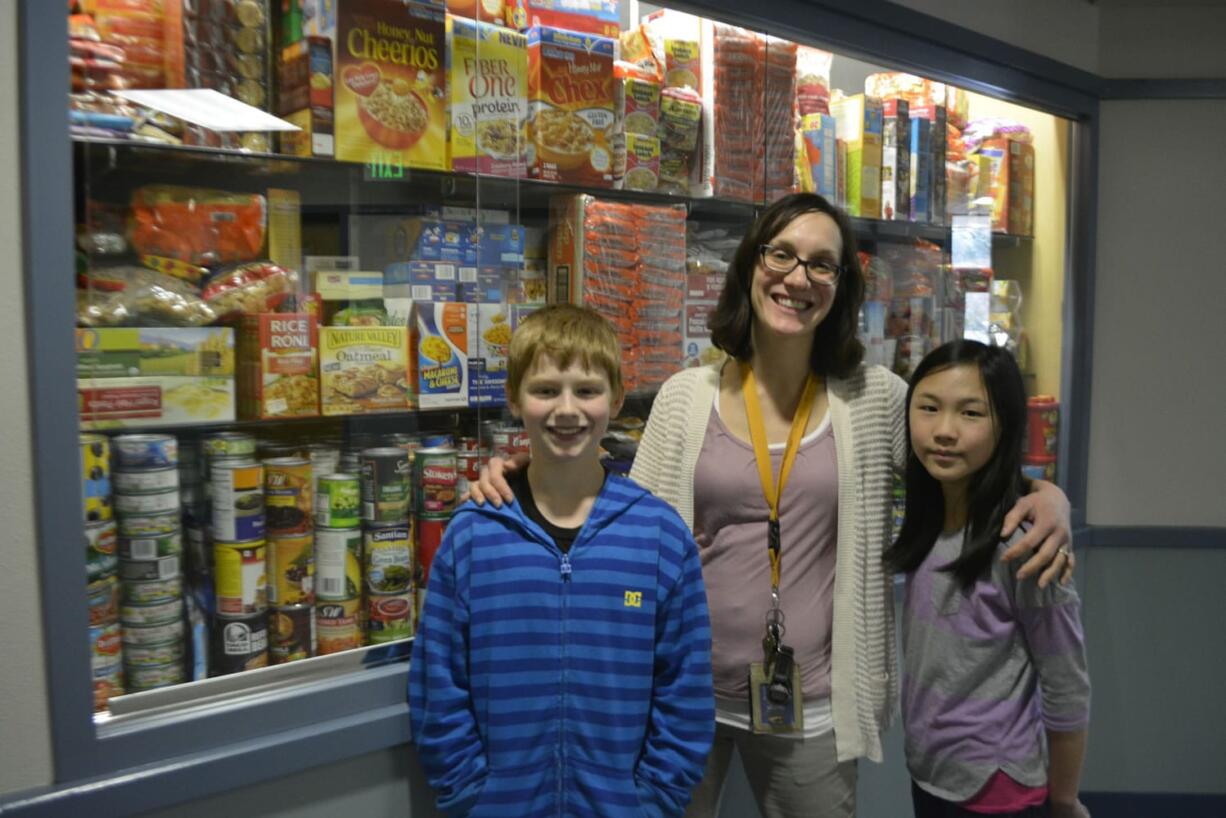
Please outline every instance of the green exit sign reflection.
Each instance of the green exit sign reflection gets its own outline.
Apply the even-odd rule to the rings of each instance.
[[[396,154],[375,153],[365,167],[365,180],[370,181],[391,181],[402,180],[406,178],[406,169]]]

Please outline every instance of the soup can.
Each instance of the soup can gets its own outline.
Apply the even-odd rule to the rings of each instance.
[[[304,459],[306,455],[306,448],[303,444],[274,441],[257,441],[258,458],[264,462],[274,459]]]
[[[246,433],[238,432],[218,432],[205,437],[203,445],[203,452],[209,461],[228,458],[240,458],[250,460],[254,459],[257,451],[257,444],[254,436]]]
[[[141,537],[119,537],[118,553],[122,559],[134,561],[149,560],[180,556],[183,550],[182,533],[178,530],[164,534]]]
[[[313,605],[280,606],[269,613],[269,663],[275,665],[304,659],[316,655],[315,607]]]
[[[293,536],[311,533],[313,512],[311,467],[309,461],[304,458],[273,458],[264,461],[264,488],[266,516],[266,530],[270,536]]]
[[[177,489],[153,493],[135,494],[115,494],[114,499],[114,508],[122,516],[129,514],[134,514],[139,516],[178,513],[180,506],[180,495]]]
[[[106,521],[112,518],[110,467],[110,440],[103,434],[81,434],[79,440],[81,460],[83,519],[88,522]]]
[[[317,497],[319,492],[319,483],[322,476],[340,473],[340,446],[324,443],[317,443],[308,445],[308,457],[311,466],[313,495]]]
[[[462,497],[469,493],[470,485],[479,481],[481,467],[487,456],[485,452],[477,449],[461,449],[457,454],[457,469],[456,492],[457,498]]]
[[[122,584],[124,602],[140,605],[163,603],[182,599],[182,581],[180,576],[171,578],[145,581],[127,581]]]
[[[143,604],[133,603],[125,601],[119,608],[119,617],[122,624],[126,627],[131,626],[144,627],[168,623],[181,620],[184,604],[182,596],[174,599],[157,603]]]
[[[267,610],[240,617],[218,617],[214,619],[212,631],[212,655],[211,672],[215,675],[225,675],[267,666],[268,662],[268,621]]]
[[[429,570],[434,556],[440,546],[442,537],[448,520],[440,518],[423,518],[419,517],[416,521],[416,547],[415,552],[416,562],[415,566],[416,582],[416,588],[423,589],[427,588]]]
[[[267,607],[266,568],[266,547],[263,539],[245,542],[215,542],[213,550],[216,609],[220,615],[230,617],[247,616],[264,611]]]
[[[122,640],[125,645],[140,646],[156,645],[177,640],[182,641],[185,635],[185,627],[182,619],[176,619],[159,624],[147,626],[125,625],[123,629]]]
[[[325,528],[357,528],[361,521],[361,505],[359,479],[355,474],[326,474],[319,478],[315,500],[315,526]]]
[[[265,533],[265,513],[263,489],[264,473],[262,464],[248,463],[216,462],[211,467],[212,505],[212,529],[215,540],[233,542],[262,539]]]
[[[411,536],[411,525],[395,525],[386,527],[368,527],[363,533],[363,548],[365,559],[365,580],[367,589],[373,594],[405,594],[412,588],[413,574]]]
[[[121,626],[117,623],[113,622],[90,627],[89,634],[91,649],[91,666],[96,668],[121,663],[123,654]]]
[[[414,631],[414,610],[413,593],[386,595],[371,594],[368,599],[368,613],[369,629],[368,640],[370,644],[381,644],[411,637]]]
[[[118,580],[114,575],[91,583],[87,587],[87,596],[89,620],[89,625],[93,626],[111,623],[117,621],[119,614],[119,592],[120,586]]]
[[[121,537],[136,538],[151,536],[155,537],[173,533],[180,529],[181,515],[177,509],[173,511],[150,514],[124,514],[118,521],[118,532]]]
[[[138,645],[128,644],[124,646],[124,662],[129,668],[136,667],[163,665],[175,662],[182,662],[185,653],[183,640],[179,638],[153,644]]]
[[[288,606],[313,603],[314,599],[313,584],[314,571],[313,538],[309,534],[293,537],[269,537],[267,545],[267,564],[268,604],[276,606]]]
[[[316,628],[319,656],[361,647],[364,640],[359,617],[361,602],[360,597],[348,600],[339,600],[319,601],[316,606]]]
[[[116,436],[111,443],[112,455],[117,468],[123,470],[132,470],[155,469],[177,466],[178,460],[178,442],[175,436],[167,434],[134,434]]]
[[[92,583],[114,575],[117,570],[117,539],[115,522],[112,520],[98,523],[87,523],[85,527],[87,578]]]
[[[314,551],[315,567],[314,590],[318,600],[349,600],[360,596],[362,585],[362,532],[358,529],[330,529],[318,528],[315,533]]]
[[[369,523],[401,523],[407,520],[410,512],[410,464],[408,455],[403,449],[392,447],[366,449],[362,454],[361,487],[362,512],[363,520]]]
[[[414,463],[416,501],[413,506],[420,517],[449,517],[455,508],[457,493],[457,462],[455,448],[423,448],[417,452]]]
[[[404,450],[407,454],[411,465],[417,451],[423,448],[423,436],[416,433],[393,433],[384,438],[387,445]]]
[[[165,687],[182,683],[187,679],[183,661],[177,661],[159,665],[137,666],[125,665],[125,683],[127,692],[132,693]]]
[[[119,564],[119,576],[125,583],[136,582],[162,581],[175,579],[181,577],[181,570],[180,557],[176,555],[153,559],[132,561],[122,559]]]
[[[97,712],[105,711],[110,698],[124,695],[124,677],[122,661],[110,666],[93,669],[92,680],[93,687],[94,709]]]
[[[134,471],[115,471],[112,476],[112,483],[117,494],[153,494],[179,490],[179,470],[173,466],[164,468]]]

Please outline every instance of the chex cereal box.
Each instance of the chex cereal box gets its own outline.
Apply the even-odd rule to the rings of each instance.
[[[239,354],[238,369],[239,391],[239,417],[245,419],[260,419],[284,417],[310,417],[319,415],[318,332],[315,317],[305,313],[284,314],[265,313],[244,316],[239,329]]]
[[[586,186],[611,187],[614,177],[612,142],[616,125],[613,67],[615,41],[594,35],[544,27],[534,27],[528,31],[529,174],[532,178]]]
[[[620,34],[619,0],[506,0],[506,13],[508,24],[521,29],[538,26],[554,27],[615,38]]]
[[[452,170],[515,177],[526,175],[526,139],[522,127],[527,115],[527,38],[522,34],[499,26],[449,15],[447,19],[450,109],[449,149]]]
[[[395,0],[349,0],[338,7],[336,70],[336,157],[341,160],[441,170],[447,170],[446,115],[445,11],[441,8]]]

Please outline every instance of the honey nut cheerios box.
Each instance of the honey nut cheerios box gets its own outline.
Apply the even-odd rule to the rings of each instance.
[[[335,77],[336,158],[342,160],[447,171],[446,118],[447,88],[445,11],[439,7],[396,0],[349,0],[338,7]]]
[[[238,343],[239,417],[243,419],[261,419],[285,417],[311,417],[319,415],[318,327],[315,317],[306,313],[266,313],[244,316],[240,325]]]
[[[614,181],[614,144],[618,135],[613,70],[615,40],[594,35],[546,27],[532,27],[528,33],[528,101],[529,117],[527,125],[529,175],[533,178],[586,186],[611,187]]]
[[[523,126],[527,113],[527,39],[525,35],[496,25],[448,15],[449,127],[448,145],[452,170],[485,173],[520,178],[526,175],[526,143]]]

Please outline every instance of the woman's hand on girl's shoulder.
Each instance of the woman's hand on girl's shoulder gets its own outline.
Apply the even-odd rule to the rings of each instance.
[[[479,481],[470,484],[468,498],[480,507],[488,501],[496,508],[501,508],[504,502],[509,503],[514,502],[514,495],[505,475],[516,472],[527,467],[531,458],[526,454],[519,454],[507,459],[492,456],[481,469]]]
[[[1058,578],[1063,585],[1072,580],[1075,561],[1072,551],[1071,507],[1064,492],[1049,482],[1032,480],[1032,493],[1022,496],[1005,517],[1001,533],[1002,539],[1008,539],[1024,520],[1032,526],[1002,554],[1001,559],[1010,562],[1031,555],[1017,572],[1018,579],[1025,579],[1039,572],[1038,587],[1043,588]]]

